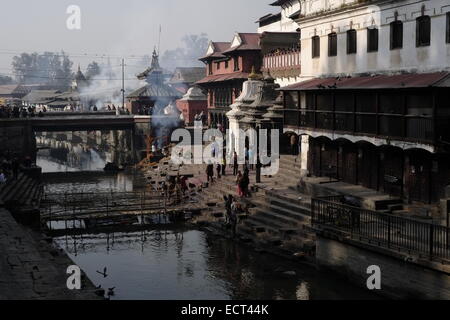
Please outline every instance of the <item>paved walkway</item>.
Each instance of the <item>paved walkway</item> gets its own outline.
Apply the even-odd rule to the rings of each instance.
[[[67,277],[66,272],[67,267],[74,264],[61,250],[57,249],[47,242],[43,236],[28,229],[18,224],[8,211],[0,208],[0,300],[27,300],[32,299],[55,300],[92,299],[99,299],[94,293],[94,287],[86,277],[82,281],[84,289],[77,291],[71,291],[67,289],[66,284]]]

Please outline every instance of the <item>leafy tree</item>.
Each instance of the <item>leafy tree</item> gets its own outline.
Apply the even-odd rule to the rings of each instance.
[[[164,67],[172,70],[180,66],[187,67],[204,66],[198,59],[203,56],[207,48],[209,40],[207,34],[203,33],[198,35],[185,35],[182,39],[183,46],[172,50],[166,50],[161,58],[161,63]]]
[[[18,82],[22,84],[28,84],[37,83],[65,87],[69,87],[72,79],[72,69],[73,63],[64,52],[58,53],[46,52],[42,54],[34,53],[23,53],[19,56],[13,57],[12,65],[14,74]]]
[[[13,79],[12,78],[8,76],[4,76],[0,75],[0,85],[6,85],[11,84],[13,83]]]
[[[101,70],[99,64],[96,62],[94,61],[88,65],[87,70],[85,75],[87,79],[88,80],[92,79],[96,76],[100,75],[101,74]]]

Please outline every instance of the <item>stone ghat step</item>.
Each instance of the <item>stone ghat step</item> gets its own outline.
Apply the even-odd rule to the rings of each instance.
[[[403,209],[403,201],[400,199],[385,199],[381,200],[374,200],[375,208],[376,211],[380,211],[387,210],[391,211],[395,210],[399,210]]]
[[[309,222],[311,218],[309,209],[297,207],[293,211],[291,207],[287,208],[284,203],[276,204],[272,202],[267,202],[266,199],[262,201],[258,200],[255,200],[254,203],[259,210],[271,213],[279,214],[289,218],[295,219],[296,221],[300,222],[304,221]]]
[[[249,211],[254,213],[248,218],[251,219],[256,219],[259,217],[265,219],[270,222],[274,222],[274,226],[275,225],[279,224],[280,228],[289,227],[297,228],[300,224],[300,221],[296,219],[288,217],[284,215],[258,208],[253,208]]]
[[[290,164],[295,165],[299,165],[301,162],[301,158],[300,156],[282,155],[280,157],[280,163]]]
[[[302,194],[296,190],[294,190],[287,188],[289,189],[281,190],[266,190],[265,194],[268,197],[277,199],[282,200],[286,202],[295,204],[300,206],[301,207],[311,208],[311,197],[307,195],[303,194]]]
[[[4,201],[12,194],[16,192],[20,186],[28,177],[22,173],[20,173],[17,180],[9,180],[6,185],[4,185],[0,191],[0,199]]]
[[[22,206],[31,206],[38,207],[43,192],[41,183],[21,173],[17,180],[12,181],[0,191],[0,201],[5,205],[13,203],[18,204]]]
[[[303,227],[301,226],[295,228],[290,226],[284,226],[280,225],[274,226],[268,224],[268,221],[263,219],[259,217],[252,217],[243,221],[243,224],[239,226],[239,230],[244,230],[247,235],[251,236],[255,239],[258,239],[260,235],[268,235],[271,237],[275,237],[281,240],[289,240],[294,238],[299,241],[312,240],[314,239],[314,234],[305,232]]]

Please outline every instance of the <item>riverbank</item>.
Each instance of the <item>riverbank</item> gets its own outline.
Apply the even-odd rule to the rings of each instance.
[[[0,208],[0,255],[1,259],[0,268],[0,300],[71,300],[100,299],[95,293],[95,287],[86,276],[82,276],[82,290],[69,290],[66,285],[68,275],[65,272],[69,266],[74,265],[73,261],[66,255],[64,251],[53,246],[52,239],[47,238],[41,234],[18,224],[9,211]]]

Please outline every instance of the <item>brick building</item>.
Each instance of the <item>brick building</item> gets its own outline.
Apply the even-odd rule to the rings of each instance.
[[[177,107],[183,116],[184,122],[187,126],[193,125],[196,117],[201,115],[206,116],[208,111],[207,101],[207,97],[202,91],[199,87],[195,87],[190,88],[186,94],[181,99],[177,100]]]
[[[196,83],[207,92],[208,100],[208,114],[209,124],[215,127],[220,125],[224,128],[228,128],[228,121],[225,114],[230,110],[230,106],[240,94],[242,90],[242,85],[247,79],[253,68],[258,72],[261,70],[261,50],[259,44],[259,33],[236,33],[231,42],[210,42],[206,55],[200,59],[206,64],[206,77]]]

